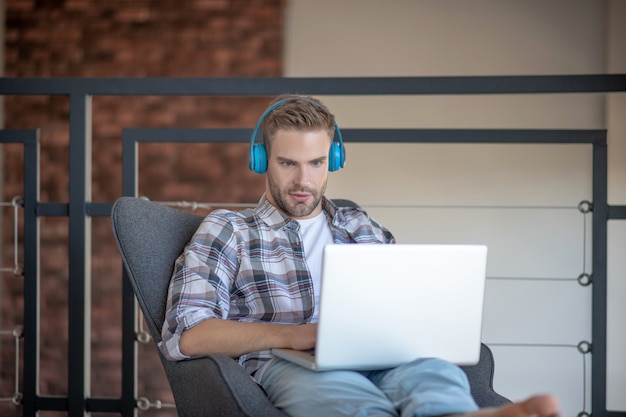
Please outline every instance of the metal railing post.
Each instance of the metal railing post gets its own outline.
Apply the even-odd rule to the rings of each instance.
[[[593,278],[592,309],[592,416],[598,416],[606,415],[606,395],[607,323],[607,289],[608,211],[607,182],[608,178],[607,143],[605,134],[603,139],[593,142],[593,188],[592,267]]]
[[[90,395],[90,371],[91,365],[90,354],[91,296],[91,219],[88,215],[86,203],[91,199],[91,162],[92,158],[91,147],[91,133],[92,129],[91,116],[91,108],[92,96],[85,94],[74,93],[70,95],[70,119],[69,216],[69,246],[68,251],[69,261],[68,316],[69,328],[68,355],[68,411],[71,416],[86,415],[85,401]]]

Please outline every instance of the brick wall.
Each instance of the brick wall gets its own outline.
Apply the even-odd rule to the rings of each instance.
[[[282,33],[284,0],[6,0],[5,77],[193,77],[280,76],[282,68]],[[92,200],[98,202],[113,201],[121,195],[121,131],[123,127],[253,127],[268,98],[140,97],[93,97],[93,165]],[[263,177],[247,171],[247,146],[240,144],[155,145],[141,144],[139,192],[154,200],[173,200],[231,202],[255,202],[264,188]],[[121,264],[113,243],[108,218],[93,218],[92,299],[92,396],[116,396],[120,395],[121,363]],[[64,395],[67,391],[67,280],[67,218],[41,218],[41,395]],[[68,123],[69,101],[67,97],[7,97],[5,104],[5,128],[41,128],[41,202],[68,202]],[[152,344],[139,347],[139,395],[171,403],[171,395]],[[9,329],[22,322],[22,280],[5,273],[2,278],[0,329]],[[23,156],[21,146],[5,145],[4,202],[22,193]],[[13,340],[1,337],[0,398],[13,393]],[[12,260],[12,214],[4,208],[4,265]],[[21,410],[9,404],[0,403],[0,415],[19,415]]]

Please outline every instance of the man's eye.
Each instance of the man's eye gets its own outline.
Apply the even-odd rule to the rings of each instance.
[[[294,164],[290,161],[285,161],[281,162],[281,166],[282,165],[286,167],[291,166]]]
[[[321,166],[322,165],[322,161],[320,160],[316,161],[313,161],[312,164],[315,168],[316,167]]]

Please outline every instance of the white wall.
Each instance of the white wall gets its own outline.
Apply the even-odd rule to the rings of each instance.
[[[560,395],[565,416],[590,410],[590,381],[587,377],[587,397],[583,398],[583,356],[574,348],[578,342],[591,339],[591,287],[582,287],[574,280],[581,272],[590,272],[590,216],[581,214],[576,207],[581,200],[591,200],[591,146],[581,145],[447,145],[423,144],[347,144],[347,167],[331,176],[328,195],[354,199],[394,232],[401,242],[485,242],[490,248],[483,340],[492,346],[496,359],[496,390],[515,400],[536,392],[549,391]],[[573,74],[626,72],[622,50],[626,14],[620,1],[570,0],[392,0],[292,0],[288,3],[285,55],[285,76],[388,76]],[[610,129],[610,204],[625,204],[626,138],[624,95],[576,94],[532,95],[450,96],[319,97],[335,112],[340,127],[471,128],[527,128]],[[611,291],[621,293],[610,300],[610,373],[607,399],[609,409],[626,410],[626,399],[622,398],[626,367],[623,354],[626,336],[618,321],[626,311],[616,300],[626,294],[625,265],[617,262],[626,247],[626,226],[610,225]],[[586,355],[586,375],[590,375],[591,358]]]

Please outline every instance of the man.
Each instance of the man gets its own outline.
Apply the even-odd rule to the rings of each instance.
[[[367,372],[343,371],[315,372],[273,357],[270,348],[310,349],[315,346],[322,249],[327,243],[396,243],[392,234],[359,209],[335,207],[324,195],[329,172],[342,168],[344,160],[343,144],[333,115],[317,99],[301,96],[280,96],[263,114],[252,137],[250,168],[266,175],[266,192],[255,209],[238,212],[219,210],[208,215],[176,263],[169,291],[161,348],[165,356],[173,360],[218,353],[238,358],[240,363],[263,388],[272,402],[290,416],[437,416],[472,413],[501,417],[557,416],[557,402],[552,396],[539,396],[498,409],[479,410],[471,397],[465,374],[456,366],[438,359],[420,359],[393,369]],[[253,144],[259,127],[263,130],[264,144]],[[339,143],[332,140],[336,133]]]

